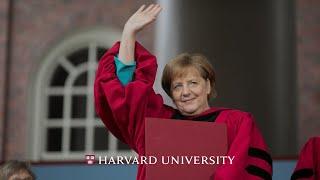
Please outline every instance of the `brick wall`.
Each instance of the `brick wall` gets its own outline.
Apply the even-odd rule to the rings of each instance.
[[[8,115],[6,132],[7,136],[5,148],[5,159],[11,159],[26,158],[28,139],[27,105],[28,88],[31,84],[32,71],[34,66],[41,61],[41,57],[49,51],[51,47],[61,39],[73,32],[98,26],[102,26],[111,27],[117,29],[121,32],[123,26],[128,17],[143,3],[149,4],[151,1],[138,1],[122,0],[118,1],[112,0],[108,1],[102,0],[93,0],[89,1],[85,0],[63,0],[47,1],[30,0],[26,1],[14,1],[13,8],[13,20],[12,43],[11,66],[9,76],[9,88],[8,86],[9,94]],[[147,48],[152,49],[153,39],[153,28],[148,28],[140,38],[143,43]]]
[[[306,142],[309,137],[319,135],[320,137],[320,10],[320,1],[316,0],[297,0],[297,7],[296,11],[297,15],[296,23],[297,27],[297,52],[299,95],[298,99],[299,101],[299,119],[298,123],[299,137],[299,148]]]

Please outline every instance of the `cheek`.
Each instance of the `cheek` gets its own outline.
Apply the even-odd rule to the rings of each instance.
[[[178,100],[180,96],[179,93],[180,92],[173,91],[172,93],[171,91],[172,97],[172,98],[174,101]]]
[[[193,91],[194,95],[197,97],[198,103],[200,100],[200,103],[207,100],[208,92],[207,94],[207,89],[200,87],[202,88],[198,88]]]
[[[193,88],[192,92],[196,95],[198,96],[202,96],[207,93],[205,92],[207,91],[203,86],[199,86],[194,88]]]

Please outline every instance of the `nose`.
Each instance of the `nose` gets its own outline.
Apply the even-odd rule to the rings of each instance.
[[[190,90],[188,86],[183,86],[182,92],[182,96],[187,97],[190,95]]]

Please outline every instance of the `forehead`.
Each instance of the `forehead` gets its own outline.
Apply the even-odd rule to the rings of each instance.
[[[191,67],[186,67],[177,69],[177,71],[173,74],[172,83],[174,83],[178,81],[183,81],[187,80],[196,79],[202,78],[202,77],[198,69],[194,67],[190,66]]]

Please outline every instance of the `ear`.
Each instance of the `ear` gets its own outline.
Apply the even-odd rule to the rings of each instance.
[[[208,95],[209,95],[211,91],[211,84],[209,79],[207,79],[206,82],[206,88],[207,92],[206,90],[207,94]]]

